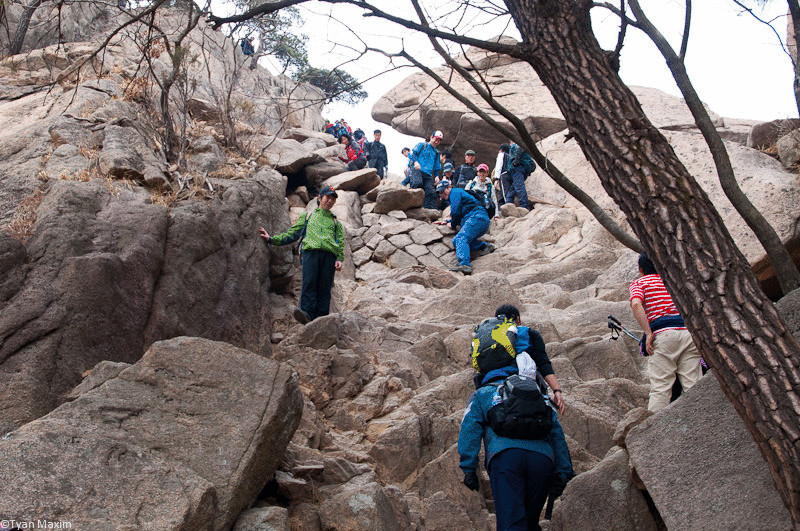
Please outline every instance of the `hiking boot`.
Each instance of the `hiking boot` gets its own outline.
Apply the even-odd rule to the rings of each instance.
[[[294,309],[293,316],[299,323],[303,324],[307,324],[311,320],[307,313],[302,310],[300,307]]]
[[[496,250],[495,246],[491,243],[487,243],[487,245],[480,249],[476,253],[478,257],[484,256],[490,254]]]
[[[469,265],[457,265],[457,266],[449,268],[450,271],[459,272],[460,272],[466,275],[470,275],[472,272],[472,267]]]

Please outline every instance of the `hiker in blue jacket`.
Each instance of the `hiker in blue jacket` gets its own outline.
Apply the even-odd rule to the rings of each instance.
[[[443,134],[439,131],[435,131],[431,136],[429,142],[419,142],[409,154],[410,167],[412,172],[411,177],[411,184],[413,188],[423,188],[425,195],[423,203],[423,208],[433,209],[437,208],[436,194],[434,182],[434,177],[440,173],[442,166],[437,148],[443,138]]]
[[[519,206],[523,208],[530,209],[531,207],[525,186],[525,181],[530,174],[536,167],[532,159],[521,146],[512,141],[509,143],[509,154],[506,158],[506,167],[502,169],[503,172],[501,181],[504,193],[504,202],[513,204],[515,196],[519,202]]]
[[[447,180],[441,180],[438,184],[436,189],[441,199],[449,201],[451,210],[451,220],[437,220],[434,224],[448,224],[455,230],[461,226],[453,240],[458,264],[449,270],[468,274],[472,273],[470,251],[477,251],[480,257],[496,250],[493,244],[477,240],[489,230],[490,221],[487,210],[471,193],[459,188],[453,188],[451,182]]]
[[[495,505],[495,511],[498,531],[515,530],[540,530],[539,517],[549,494],[560,495],[552,490],[564,486],[574,475],[563,432],[557,418],[556,411],[552,411],[553,425],[546,439],[540,440],[514,439],[497,435],[489,425],[488,411],[497,400],[498,387],[490,383],[503,380],[519,371],[514,364],[488,372],[485,376],[481,387],[473,393],[464,415],[459,433],[458,446],[460,457],[460,467],[464,473],[464,484],[469,488],[477,491],[479,487],[477,472],[482,439],[485,447],[485,465],[488,472]]]

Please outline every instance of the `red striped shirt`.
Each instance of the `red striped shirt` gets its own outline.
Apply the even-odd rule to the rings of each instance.
[[[638,299],[642,300],[645,312],[648,322],[667,315],[679,315],[678,311],[658,274],[652,274],[643,276],[632,282],[629,288],[630,300]],[[662,330],[686,329],[684,327],[670,327]]]

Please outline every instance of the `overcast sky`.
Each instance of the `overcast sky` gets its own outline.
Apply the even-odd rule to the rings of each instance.
[[[692,25],[686,63],[696,90],[713,111],[724,117],[766,120],[798,116],[792,89],[792,67],[774,32],[748,15],[729,0],[703,0],[693,3]],[[373,45],[396,50],[402,45],[418,59],[431,66],[441,65],[442,61],[432,50],[426,38],[384,21],[363,17],[358,9],[345,6],[329,6],[306,2],[300,8],[306,21],[303,30],[309,37],[309,50],[312,64],[331,68],[354,56],[347,46],[359,47],[358,38]],[[327,105],[324,117],[334,120],[345,116],[351,126],[363,128],[371,141],[373,128],[380,128],[389,151],[390,171],[397,173],[402,170],[400,150],[404,145],[411,146],[422,139],[408,137],[392,132],[388,126],[373,121],[370,114],[375,101],[413,72],[409,67],[383,74],[364,83],[370,98],[356,107],[339,104]],[[628,84],[654,87],[676,96],[679,92],[663,60],[654,47],[637,29],[629,28],[622,56],[621,76]],[[643,0],[642,5],[649,17],[677,48],[682,29],[684,4],[682,0]],[[594,28],[602,46],[608,49],[614,47],[619,23],[617,17],[596,7],[592,12]],[[388,61],[375,53],[343,65],[346,70],[360,79],[374,76],[387,69]],[[786,32],[786,2],[774,1],[765,9],[757,12],[761,18],[771,20],[783,39]],[[473,20],[468,31],[474,36],[487,38],[500,33],[515,34],[515,29],[496,24],[487,26]],[[405,1],[378,0],[377,5],[400,12]],[[346,23],[358,32],[358,37],[345,28]],[[404,10],[406,15],[411,14],[410,7]]]

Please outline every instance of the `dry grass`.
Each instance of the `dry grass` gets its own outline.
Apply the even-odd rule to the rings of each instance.
[[[47,192],[40,188],[36,188],[31,194],[22,199],[19,204],[13,218],[4,229],[10,236],[24,242],[32,235],[36,220],[36,212]]]
[[[213,172],[209,173],[209,177],[218,178],[228,179],[232,179],[239,178],[239,173],[234,166],[226,165]]]
[[[178,195],[173,192],[161,191],[157,190],[153,190],[151,196],[151,203],[164,206],[169,208],[176,205],[179,201]]]
[[[138,76],[131,80],[126,86],[120,99],[123,101],[129,101],[146,102],[146,96],[151,87],[152,83],[150,79],[146,76]]]

